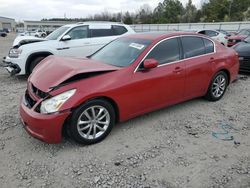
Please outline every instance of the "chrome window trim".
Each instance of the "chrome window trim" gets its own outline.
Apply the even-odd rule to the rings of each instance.
[[[134,71],[134,73],[136,73],[138,69],[141,64],[146,58],[151,51],[159,44],[162,42],[166,41],[167,40],[175,38],[187,37],[191,36],[189,37],[197,37],[206,39],[212,42],[214,46],[214,50],[213,52],[200,55],[188,58],[184,58],[177,61],[175,61],[168,63],[161,64],[156,67],[156,68],[161,67],[163,66],[172,64],[184,61],[185,60],[193,59],[199,57],[201,57],[209,55],[216,53],[216,45],[214,41],[209,38],[205,36],[188,35],[178,35],[180,36],[175,36],[163,39],[155,44],[147,53],[136,67]]]

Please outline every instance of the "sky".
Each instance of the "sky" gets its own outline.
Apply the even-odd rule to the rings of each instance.
[[[30,20],[40,20],[43,18],[62,18],[66,15],[67,18],[84,18],[94,14],[99,13],[106,11],[113,13],[129,11],[130,12],[134,12],[138,10],[142,5],[147,4],[154,8],[156,7],[158,3],[164,0],[44,0],[40,1],[22,0],[0,0],[0,16],[8,17],[16,19],[17,21]],[[199,7],[201,0],[193,0],[194,4]],[[180,0],[185,6],[188,0]]]

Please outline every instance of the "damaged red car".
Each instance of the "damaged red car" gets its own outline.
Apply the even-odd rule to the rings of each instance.
[[[92,144],[101,141],[108,135],[115,124],[152,111],[187,100],[202,96],[211,101],[216,101],[222,98],[228,85],[235,80],[239,69],[238,57],[234,49],[228,49],[222,45],[203,35],[187,33],[171,33],[167,34],[151,33],[135,34],[120,38],[110,43],[86,59],[66,58],[50,56],[42,61],[34,70],[28,80],[28,87],[22,99],[20,107],[20,115],[25,128],[32,136],[48,143],[60,143],[64,131],[76,141],[83,144]]]

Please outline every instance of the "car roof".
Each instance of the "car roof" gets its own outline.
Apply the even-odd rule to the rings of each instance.
[[[125,24],[118,22],[110,22],[106,21],[108,22],[102,21],[87,21],[85,22],[79,22],[77,23],[64,25],[64,26],[69,27],[74,27],[84,25],[97,25],[95,26],[100,25],[120,25],[124,26]]]
[[[131,34],[123,37],[133,38],[144,39],[153,40],[153,41],[157,40],[161,40],[161,39],[173,37],[178,36],[187,35],[200,36],[205,38],[209,38],[204,35],[190,32],[186,32],[179,31],[175,32],[168,32],[170,33],[162,32],[149,32],[141,33]]]

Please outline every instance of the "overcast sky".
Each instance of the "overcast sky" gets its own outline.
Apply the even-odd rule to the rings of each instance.
[[[14,18],[18,21],[23,20],[40,20],[43,18],[55,18],[64,17],[65,13],[67,18],[82,18],[87,17],[96,13],[100,13],[106,11],[113,13],[123,11],[123,12],[127,11],[134,12],[140,8],[144,4],[149,4],[154,9],[160,1],[161,2],[164,0],[44,0],[40,1],[22,0],[0,0],[0,16],[2,16]],[[193,0],[193,2],[196,6],[200,6],[200,0]],[[180,0],[185,6],[188,0]]]

